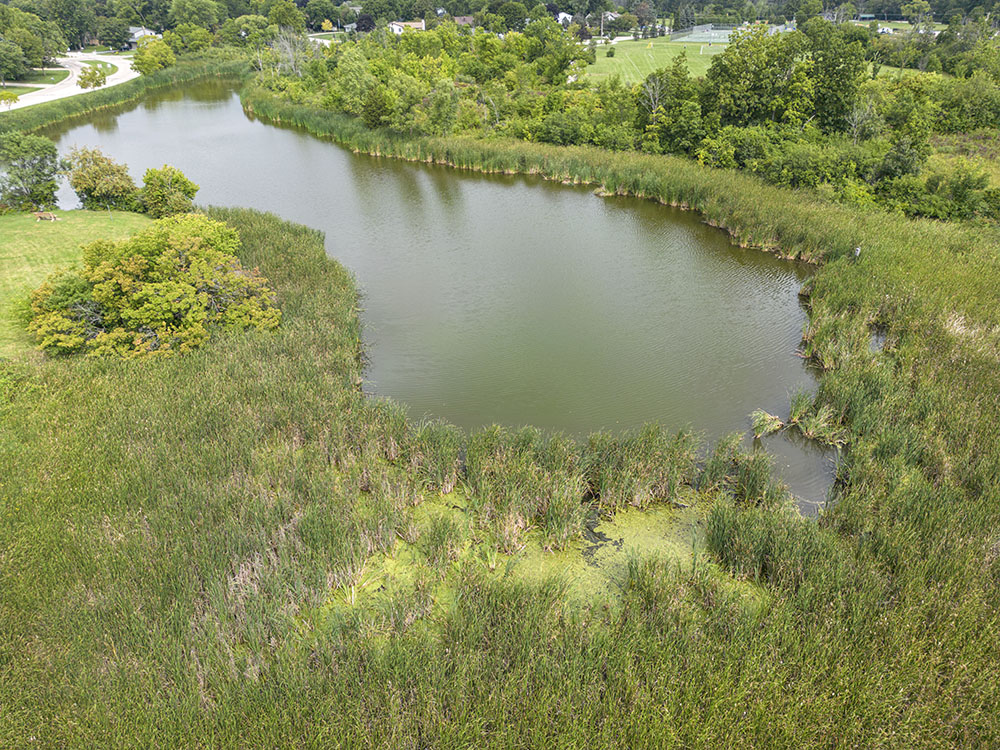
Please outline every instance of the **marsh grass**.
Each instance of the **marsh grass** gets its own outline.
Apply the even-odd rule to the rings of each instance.
[[[455,483],[465,491],[472,534],[485,540],[447,579],[450,606],[435,611],[436,572],[428,563],[384,595],[340,612],[330,598],[357,590],[373,550],[389,558],[412,525],[412,510],[452,467],[453,439],[421,434],[392,407],[361,395],[357,304],[351,277],[326,258],[317,233],[244,210],[215,211],[240,229],[245,264],[258,265],[280,292],[284,315],[279,333],[230,335],[183,359],[135,365],[93,360],[14,362],[0,365],[0,540],[1,742],[15,747],[31,736],[44,746],[170,745],[565,746],[723,747],[742,742],[773,747],[996,746],[1000,741],[998,537],[1000,498],[1000,370],[992,331],[1000,327],[1000,263],[997,231],[862,213],[681,160],[504,142],[404,138],[366,131],[344,118],[267,101],[251,93],[244,100],[255,111],[367,152],[485,170],[535,173],[694,208],[744,242],[827,263],[811,284],[806,349],[825,372],[815,402],[797,418],[847,426],[851,447],[839,473],[836,501],[816,522],[796,516],[763,455],[742,451],[738,437],[719,442],[703,459],[690,435],[653,428],[623,436],[595,436],[584,447],[532,430],[485,429],[466,438]],[[703,556],[686,566],[641,555],[622,572],[621,600],[587,606],[567,600],[565,580],[521,581],[504,574],[503,552],[524,545],[527,530],[576,513],[571,498],[613,509],[670,500],[689,485],[711,500]],[[867,348],[871,321],[885,325],[894,348],[874,354]],[[847,255],[858,243],[864,248],[856,264]]]
[[[759,439],[766,436],[773,434],[783,429],[785,425],[778,416],[769,413],[760,409],[758,409],[750,414],[751,426],[755,439]]]

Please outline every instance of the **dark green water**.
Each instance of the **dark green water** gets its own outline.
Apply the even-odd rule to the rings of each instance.
[[[359,156],[297,131],[248,120],[231,88],[207,83],[157,96],[118,112],[100,113],[51,133],[63,152],[74,146],[96,146],[129,165],[138,182],[146,167],[174,164],[200,185],[199,203],[259,208],[326,231],[328,252],[354,272],[363,293],[365,341],[370,359],[367,389],[406,402],[413,416],[436,415],[468,428],[496,422],[583,434],[602,428],[620,430],[656,420],[674,428],[689,425],[713,438],[748,428],[747,415],[756,407],[787,415],[789,391],[816,386],[795,352],[805,318],[796,295],[809,270],[760,252],[733,247],[725,233],[702,224],[697,215],[638,200],[598,198],[589,191],[526,178],[477,176],[452,170]],[[829,455],[779,436],[766,445],[807,513],[823,500],[834,472]],[[63,207],[76,205],[74,194],[66,187],[60,196]]]

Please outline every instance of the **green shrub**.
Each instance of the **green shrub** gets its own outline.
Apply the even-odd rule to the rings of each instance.
[[[194,197],[200,187],[186,178],[180,170],[165,164],[161,169],[149,168],[144,175],[144,185],[139,194],[139,200],[145,211],[154,218],[160,218],[188,212],[192,209]]]
[[[84,268],[55,274],[32,294],[32,319],[28,328],[35,334],[40,349],[53,353],[82,353],[131,357],[169,354],[194,348],[209,339],[211,327],[275,329],[282,318],[267,280],[256,271],[245,270],[235,256],[240,244],[234,229],[200,215],[193,214],[162,219],[137,235],[123,242],[97,241],[83,249]]]
[[[145,76],[172,66],[176,61],[176,57],[172,49],[163,40],[142,41],[133,58],[133,68]]]
[[[115,162],[98,149],[74,148],[71,152],[69,160],[71,168],[69,179],[70,184],[80,199],[84,207],[91,210],[100,209],[135,210],[138,206],[137,196],[138,190],[128,171],[126,166]]]

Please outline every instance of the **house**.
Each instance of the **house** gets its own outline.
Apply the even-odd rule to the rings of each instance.
[[[402,34],[405,30],[410,29],[416,31],[425,31],[425,22],[422,20],[404,22],[398,21],[390,22],[388,25],[389,30],[398,35]]]
[[[473,16],[455,16],[453,20],[458,26],[462,26],[475,27],[475,21]]]
[[[159,38],[162,36],[151,30],[144,27],[139,27],[129,26],[129,35],[128,45],[129,49],[136,50],[141,39],[148,37]]]
[[[573,16],[569,13],[563,12],[559,12],[556,17],[558,23],[564,26],[568,26],[572,21]]]

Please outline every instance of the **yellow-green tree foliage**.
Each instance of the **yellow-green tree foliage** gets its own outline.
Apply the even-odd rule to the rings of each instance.
[[[63,271],[50,277],[32,295],[32,319],[28,327],[36,336],[39,348],[54,354],[85,353],[96,355],[131,357],[165,355],[190,350],[208,340],[214,327],[274,330],[280,323],[281,313],[268,281],[257,269],[245,270],[236,256],[240,239],[230,226],[195,213],[161,219],[139,234],[119,243],[102,240],[83,247],[83,268]]]
[[[155,72],[169,67],[175,64],[176,57],[172,49],[162,40],[147,37],[140,41],[139,46],[133,58],[133,68],[144,75],[149,75]]]

